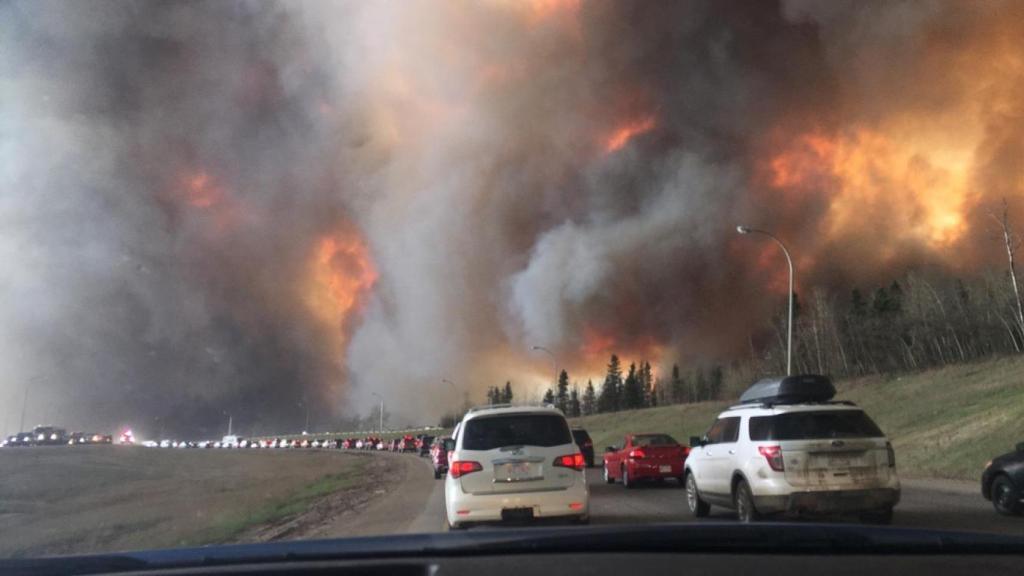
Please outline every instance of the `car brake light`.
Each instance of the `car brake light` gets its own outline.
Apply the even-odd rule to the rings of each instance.
[[[777,471],[784,471],[784,464],[780,445],[775,445],[773,446],[762,446],[758,447],[759,453],[765,457],[772,470]]]
[[[628,453],[629,458],[638,459],[642,459],[646,457],[645,452],[641,449],[634,449]]]
[[[896,461],[895,452],[891,442],[886,442],[886,446],[888,459],[888,465],[890,468],[895,467]]]
[[[571,468],[581,472],[585,467],[585,460],[581,452],[569,455],[565,455],[555,458],[553,466]]]
[[[478,471],[482,471],[482,466],[479,462],[473,461],[456,461],[451,463],[450,467],[450,473],[453,478],[459,478],[462,476]]]

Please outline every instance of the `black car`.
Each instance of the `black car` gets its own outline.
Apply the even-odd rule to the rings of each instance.
[[[1024,442],[1017,444],[1015,451],[996,457],[987,464],[982,476],[982,494],[985,499],[992,501],[995,510],[1001,514],[1008,515],[1020,515],[1024,510]]]
[[[422,435],[418,442],[419,448],[419,457],[426,457],[430,455],[430,450],[434,440],[434,436],[426,435]]]
[[[594,467],[594,452],[593,443],[591,438],[586,430],[577,428],[572,430],[572,434],[575,442],[580,448],[585,460],[587,467]]]

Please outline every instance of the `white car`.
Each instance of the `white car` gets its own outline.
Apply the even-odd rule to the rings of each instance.
[[[864,522],[891,524],[894,506],[899,502],[901,492],[893,448],[883,433],[864,411],[852,403],[830,401],[836,392],[830,380],[824,376],[804,375],[760,381],[743,394],[741,403],[722,412],[703,438],[691,438],[692,448],[685,465],[684,475],[688,507],[697,518],[708,515],[711,504],[734,509],[742,522],[756,521],[766,514],[784,513],[804,515],[857,513]]]
[[[585,477],[585,461],[574,441],[564,414],[553,407],[499,405],[473,409],[468,412],[458,426],[445,485],[445,501],[448,526],[453,529],[463,528],[472,523],[545,518],[566,518],[581,523],[589,522],[589,492]]]

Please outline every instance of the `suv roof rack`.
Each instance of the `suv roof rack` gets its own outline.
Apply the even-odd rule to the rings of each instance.
[[[777,400],[775,401],[766,401],[760,402],[740,403],[729,406],[726,410],[734,410],[748,408],[772,408],[778,406],[815,405],[834,405],[859,406],[850,400],[809,401],[797,400]]]
[[[546,408],[555,409],[556,407],[552,404],[548,403],[540,404],[521,404],[503,403],[501,404],[495,404],[483,405],[472,407],[467,410],[467,414],[484,410],[500,408]]]

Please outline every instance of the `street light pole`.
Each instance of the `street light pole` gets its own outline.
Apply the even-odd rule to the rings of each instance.
[[[558,363],[555,354],[548,349],[542,346],[533,346],[531,350],[537,351],[541,351],[545,353],[550,356],[554,370],[555,377],[554,382],[554,388],[556,391],[558,387],[559,375],[560,377]]]
[[[741,234],[760,234],[768,237],[774,241],[782,250],[787,260],[789,273],[788,315],[787,344],[787,364],[786,371],[787,375],[792,375],[792,349],[794,294],[794,266],[789,252],[785,245],[774,235],[766,231],[742,226],[737,226],[737,232]]]
[[[379,414],[379,430],[380,434],[383,434],[383,419],[384,401],[383,397],[378,394],[374,392],[371,392],[372,395],[380,399]]]
[[[457,398],[458,391],[456,384],[450,380],[445,378],[446,379],[442,379],[442,383],[447,383],[452,389]],[[456,408],[452,413],[453,418],[457,416],[458,409]]]

